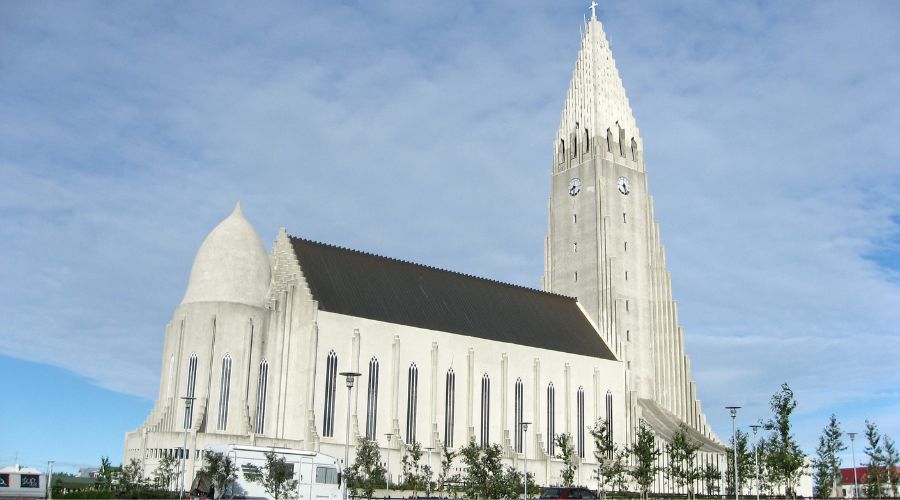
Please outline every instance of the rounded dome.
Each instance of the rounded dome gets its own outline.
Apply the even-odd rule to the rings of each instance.
[[[260,306],[264,306],[271,278],[270,261],[261,238],[244,216],[238,203],[232,213],[209,233],[198,251],[194,260],[187,289],[181,304],[201,302],[229,302]]]

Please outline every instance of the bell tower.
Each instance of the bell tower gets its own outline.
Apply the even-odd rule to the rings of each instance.
[[[665,427],[680,421],[717,442],[705,422],[690,374],[690,362],[685,353],[683,333],[677,321],[676,304],[672,298],[670,280],[649,193],[643,152],[644,146],[601,23],[593,12],[584,29],[581,44],[553,147],[550,199],[548,209],[548,234],[545,241],[545,269],[541,284],[546,291],[576,297],[615,354],[625,364],[629,414],[634,418],[651,413],[665,416]]]

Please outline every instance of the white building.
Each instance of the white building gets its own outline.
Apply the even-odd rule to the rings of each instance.
[[[45,498],[46,492],[46,474],[36,469],[28,467],[23,467],[19,465],[14,465],[0,469],[0,498],[4,497],[21,498]]]
[[[318,243],[279,232],[270,255],[239,207],[210,233],[195,257],[186,293],[166,329],[158,400],[146,422],[125,437],[125,459],[144,457],[149,473],[163,453],[176,453],[187,439],[189,478],[198,466],[193,460],[204,447],[228,443],[302,448],[342,457],[348,410],[352,444],[362,436],[377,440],[396,480],[403,447],[415,440],[427,447],[459,447],[471,440],[502,444],[509,461],[517,464],[527,443],[529,470],[540,484],[556,484],[562,463],[554,457],[553,435],[571,432],[582,460],[580,483],[589,483],[593,446],[584,428],[602,417],[611,422],[615,440],[624,446],[641,418],[665,441],[683,421],[703,445],[704,461],[717,461],[724,448],[707,424],[696,396],[647,185],[642,142],[600,22],[593,17],[587,22],[553,151],[545,270],[540,291]],[[341,371],[362,372],[348,399]],[[515,423],[532,422],[526,435]],[[196,398],[186,408],[183,398]]]

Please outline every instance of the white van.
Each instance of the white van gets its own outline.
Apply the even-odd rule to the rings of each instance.
[[[230,457],[237,468],[237,478],[231,486],[227,488],[222,498],[249,499],[262,499],[269,498],[262,485],[245,480],[245,472],[250,464],[263,468],[266,462],[265,453],[272,452],[285,459],[286,464],[291,470],[298,483],[297,498],[306,500],[327,499],[335,500],[340,498],[340,488],[338,480],[338,463],[336,458],[312,451],[308,451],[285,448],[278,448],[241,445],[225,445],[223,446],[209,446],[207,450],[222,453]]]

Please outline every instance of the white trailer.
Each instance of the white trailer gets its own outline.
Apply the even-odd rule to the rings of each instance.
[[[222,453],[231,458],[237,469],[237,478],[232,485],[226,489],[222,498],[248,499],[266,499],[268,496],[261,484],[246,481],[245,473],[251,465],[263,468],[266,463],[265,452],[272,452],[284,459],[298,485],[296,492],[297,498],[304,500],[337,500],[340,496],[340,488],[338,478],[338,463],[336,458],[313,451],[300,450],[285,448],[239,445],[209,446],[207,450]]]

